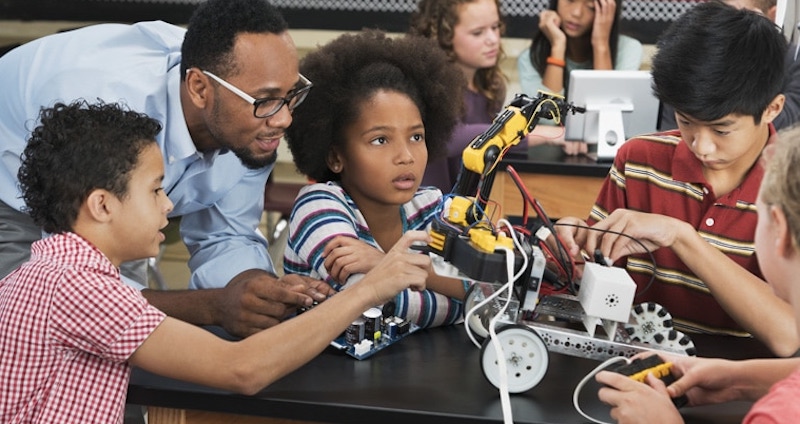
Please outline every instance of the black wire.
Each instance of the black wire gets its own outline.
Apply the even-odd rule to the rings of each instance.
[[[553,252],[554,258],[560,263],[566,274],[567,283],[572,293],[576,295],[577,291],[576,286],[575,288],[573,269],[574,263],[566,248],[563,244],[558,236],[553,223],[547,215],[537,199],[532,199],[533,207],[544,226],[549,230],[555,240],[556,252]],[[556,253],[558,254],[556,258]]]
[[[645,293],[652,285],[655,279],[657,270],[656,261],[652,251],[645,246],[643,242],[640,240],[627,234],[615,231],[596,228],[585,225],[562,223],[557,222],[553,225],[560,226],[565,226],[586,229],[605,233],[618,235],[626,237],[638,243],[649,256],[653,266],[653,271],[649,281],[641,291],[634,296],[639,296]]]
[[[531,196],[515,169],[511,165],[507,165],[506,170],[511,177],[524,199],[524,204],[532,207],[542,225],[549,230],[555,240],[556,249],[552,253],[553,259],[557,261],[564,271],[567,282],[572,293],[576,293],[573,270],[574,263],[567,250],[557,235],[552,220],[548,217],[540,203]],[[527,206],[524,210],[526,214],[523,217],[523,222],[527,222]],[[537,230],[533,230],[532,233],[535,234]]]

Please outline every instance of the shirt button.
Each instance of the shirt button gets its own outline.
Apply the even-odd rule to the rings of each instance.
[[[707,218],[705,222],[706,226],[711,227],[713,226],[715,221],[714,220],[713,218]]]
[[[709,194],[709,192],[708,188],[704,187],[703,186],[703,190],[702,188],[704,194],[707,194],[705,195]]]
[[[170,155],[168,159],[168,160],[170,164],[174,163],[175,159],[175,157],[171,155]]]

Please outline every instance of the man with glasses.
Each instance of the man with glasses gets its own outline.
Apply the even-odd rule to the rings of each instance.
[[[299,73],[300,80],[297,87],[291,91],[287,97],[266,97],[258,99],[252,97],[232,84],[208,71],[203,71],[203,73],[210,77],[235,94],[254,106],[253,113],[256,118],[267,118],[279,112],[283,105],[287,105],[290,111],[300,104],[305,98],[313,84],[305,77]]]
[[[308,306],[332,293],[327,283],[298,276],[276,277],[265,238],[257,231],[263,209],[263,189],[275,161],[278,145],[292,119],[291,111],[306,98],[313,84],[299,73],[298,56],[284,19],[266,0],[210,0],[196,9],[186,30],[163,22],[143,22],[132,25],[104,24],[51,35],[20,46],[0,58],[0,192],[0,278],[29,258],[31,243],[44,236],[27,215],[18,187],[17,173],[26,143],[41,108],[76,100],[118,102],[160,121],[164,128],[157,139],[165,160],[164,188],[175,208],[169,217],[181,217],[181,236],[190,253],[191,288],[204,290],[164,291],[143,289],[147,276],[122,267],[128,283],[140,288],[149,302],[170,315],[200,325],[220,325],[232,334],[244,336],[273,325],[302,306]]]

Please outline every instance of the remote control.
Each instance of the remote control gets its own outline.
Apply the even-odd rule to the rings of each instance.
[[[646,358],[637,358],[628,363],[620,365],[613,365],[606,369],[628,376],[633,379],[640,382],[644,382],[646,376],[651,373],[655,376],[660,379],[668,386],[677,380],[671,373],[671,363],[665,362],[657,355],[652,355]],[[676,407],[680,408],[684,406],[688,403],[688,398],[684,395],[677,398],[673,398],[672,400]]]

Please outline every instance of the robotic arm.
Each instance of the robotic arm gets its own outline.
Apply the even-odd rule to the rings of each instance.
[[[479,281],[507,281],[506,258],[500,248],[514,248],[513,241],[503,233],[498,233],[485,218],[485,210],[499,163],[509,148],[517,144],[534,129],[541,119],[551,119],[559,125],[566,114],[586,111],[569,103],[560,95],[540,92],[535,99],[520,93],[496,116],[491,126],[483,133],[475,137],[463,152],[461,171],[451,194],[451,200],[441,220],[434,221],[431,232],[434,241],[429,246],[430,250],[440,256],[470,278]]]
[[[517,144],[535,128],[541,118],[550,119],[560,124],[564,115],[569,112],[582,113],[586,110],[567,103],[563,97],[553,94],[541,92],[535,99],[519,93],[495,118],[491,126],[483,133],[475,137],[462,153],[462,167],[453,192],[457,196],[471,196],[477,180],[477,194],[474,198],[480,209],[484,208],[490,193],[496,171],[496,167],[508,149]],[[463,217],[471,223],[482,219],[478,211],[472,210],[469,217]],[[458,217],[453,216],[454,222],[463,224]]]
[[[624,269],[587,262],[579,286],[572,281],[575,263],[554,233],[553,225],[511,166],[507,169],[528,205],[532,206],[538,216],[534,225],[513,226],[508,234],[495,228],[485,212],[497,167],[507,150],[518,143],[544,118],[560,124],[564,114],[586,111],[567,102],[561,96],[540,92],[536,98],[519,95],[498,115],[487,130],[473,139],[463,152],[461,171],[452,192],[443,201],[441,217],[433,221],[430,232],[432,241],[422,249],[439,257],[432,259],[437,273],[474,280],[464,299],[466,329],[485,338],[481,350],[481,364],[486,378],[503,392],[518,393],[530,389],[540,381],[548,366],[547,351],[601,360],[622,356],[630,357],[640,352],[665,350],[675,354],[694,354],[695,348],[690,338],[672,328],[672,318],[663,308],[652,302],[632,308],[636,285]],[[547,269],[547,260],[553,260],[563,275],[563,280],[554,272]],[[554,250],[543,241],[555,237]],[[580,322],[586,331],[577,330]],[[552,284],[545,290],[545,280]]]

